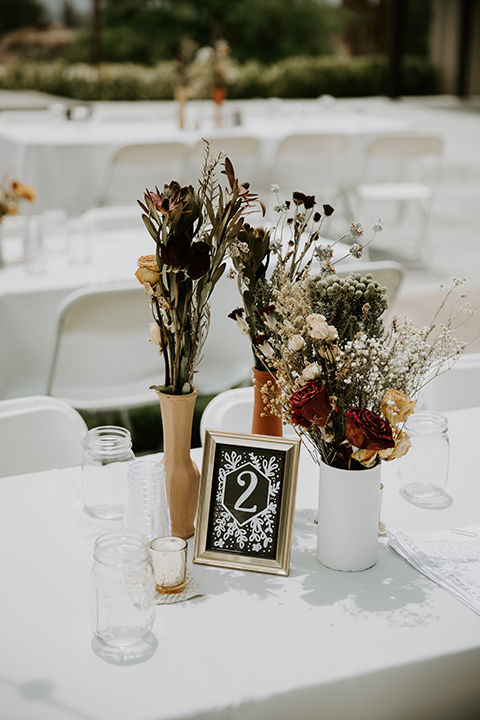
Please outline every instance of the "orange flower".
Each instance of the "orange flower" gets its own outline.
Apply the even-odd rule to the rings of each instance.
[[[135,275],[142,285],[147,284],[152,286],[156,284],[160,277],[160,273],[155,255],[149,255],[145,256],[141,256],[137,262],[138,268]]]

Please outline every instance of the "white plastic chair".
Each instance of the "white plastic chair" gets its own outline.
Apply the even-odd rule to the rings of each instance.
[[[107,205],[122,204],[134,204],[138,199],[142,199],[145,189],[155,190],[156,185],[161,190],[164,185],[175,179],[182,184],[184,179],[187,150],[184,142],[163,142],[128,144],[117,150],[111,161],[108,173],[106,186],[101,204]]]
[[[441,412],[451,410],[480,406],[480,353],[464,353],[456,362],[451,369],[432,379],[422,390],[418,402],[418,408]]]
[[[205,408],[201,417],[200,424],[200,439],[203,446],[206,430],[218,430],[242,433],[250,433],[252,425],[254,394],[254,390],[253,386],[249,386],[227,390],[220,393],[209,402]]]
[[[0,401],[0,477],[8,476],[79,465],[82,459],[84,438],[88,429],[81,415],[67,403],[59,399],[45,396],[30,396]]]
[[[387,247],[386,243],[394,230],[401,229],[402,247],[409,241],[413,245],[412,260],[422,260],[431,210],[440,173],[444,145],[443,138],[435,136],[417,135],[400,136],[390,135],[372,140],[367,147],[364,167],[359,184],[354,192],[354,203],[357,218],[366,227],[380,218],[385,228],[383,235],[377,244],[382,244],[382,250]]]
[[[253,136],[222,135],[213,139],[208,139],[212,158],[221,153],[227,155],[233,164],[236,175],[240,183],[248,181],[253,192],[261,193],[263,188],[259,187],[260,177],[260,142],[258,138]],[[205,153],[205,142],[201,140],[196,142],[190,150],[188,164],[188,176],[194,180],[200,177]]]
[[[322,204],[328,203],[336,208],[338,198],[343,204],[345,200],[342,189],[342,182],[344,177],[348,136],[341,133],[312,133],[308,134],[291,134],[280,140],[276,153],[276,157],[273,166],[270,184],[280,185],[282,199],[290,199],[292,192],[297,191],[316,196],[317,203],[321,209]],[[348,212],[346,206],[343,211]]]
[[[152,319],[149,302],[144,290],[137,281],[133,283],[123,283],[82,288],[69,294],[60,305],[57,311],[57,335],[49,375],[47,394],[62,398],[78,410],[110,412],[116,410],[123,411],[124,423],[128,425],[128,409],[157,404],[159,400],[150,385],[163,383],[163,360],[156,347],[149,343],[149,323]]]
[[[82,213],[79,217],[85,228],[95,232],[132,228],[145,229],[142,217],[142,212],[137,203],[129,205],[121,206],[105,206],[92,208]]]

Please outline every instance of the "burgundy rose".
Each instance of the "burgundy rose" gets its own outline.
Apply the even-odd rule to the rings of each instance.
[[[355,447],[361,449],[376,451],[395,447],[391,426],[382,418],[377,414],[369,410],[351,407],[346,414],[346,436],[349,442]]]
[[[190,262],[189,260],[188,274],[193,280],[198,279],[204,275],[208,270],[210,266],[210,247],[203,241],[193,242],[191,247]]]
[[[160,252],[161,260],[167,265],[179,268],[185,268],[189,262],[190,254],[190,242],[187,235],[175,235],[169,237],[167,245],[160,244]]]
[[[292,422],[307,428],[315,424],[323,427],[326,423],[332,411],[332,404],[331,399],[324,385],[318,380],[314,380],[307,383],[289,397],[290,405],[292,409]]]

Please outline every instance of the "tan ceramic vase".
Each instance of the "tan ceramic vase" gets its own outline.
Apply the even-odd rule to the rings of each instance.
[[[169,506],[171,523],[171,532],[173,536],[186,539],[194,535],[194,524],[197,507],[200,474],[197,466],[191,458],[190,453],[192,427],[195,404],[199,389],[195,388],[193,392],[185,395],[173,395],[157,392],[159,398],[162,418],[164,455],[162,461],[165,468],[167,496]]]
[[[283,434],[282,419],[269,413],[266,409],[264,403],[264,398],[261,391],[262,387],[268,382],[273,383],[270,387],[270,393],[279,394],[279,389],[275,381],[275,374],[268,371],[260,370],[254,367],[253,372],[254,398],[253,416],[252,423],[252,433],[257,434],[281,437]]]

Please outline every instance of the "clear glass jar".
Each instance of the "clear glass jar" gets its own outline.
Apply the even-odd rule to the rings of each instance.
[[[85,439],[85,446],[82,464],[82,496],[85,509],[93,518],[108,520],[122,519],[123,515],[126,481],[129,466],[135,460],[130,432],[123,427],[111,426],[101,426],[89,430]]]
[[[404,428],[411,441],[411,447],[406,455],[398,461],[398,470],[400,482],[400,491],[403,497],[413,503],[422,506],[444,506],[451,503],[451,498],[445,492],[448,476],[449,454],[448,421],[446,417],[438,413],[427,411],[418,411],[409,417]]]
[[[119,648],[129,647],[142,642],[150,633],[155,619],[155,581],[148,544],[142,536],[132,533],[113,532],[102,535],[96,539],[94,547],[94,561],[91,577],[91,613],[92,629],[97,639],[109,646]]]

